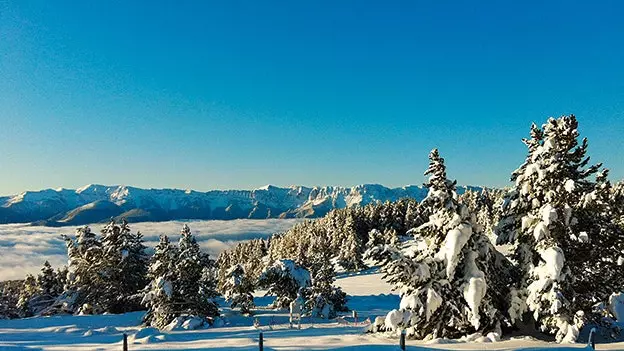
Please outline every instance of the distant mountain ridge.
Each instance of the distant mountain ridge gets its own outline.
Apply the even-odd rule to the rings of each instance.
[[[205,192],[175,189],[145,189],[128,186],[108,186],[91,184],[78,189],[50,189],[24,192],[16,196],[0,197],[0,224],[15,223],[30,223],[49,226],[78,225],[106,221],[112,218],[126,218],[129,222],[160,221],[187,219],[229,219],[304,218],[321,217],[332,209],[363,205],[375,202],[395,201],[407,197],[421,201],[427,194],[427,188],[413,185],[396,188],[388,188],[378,184],[367,184],[350,187],[309,187],[301,186],[279,187],[270,185],[252,190],[217,190]],[[481,190],[476,187],[457,186],[457,191],[461,194],[468,189]]]

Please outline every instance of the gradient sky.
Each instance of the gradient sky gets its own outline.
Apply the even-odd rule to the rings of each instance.
[[[437,146],[447,161],[450,176],[462,184],[506,186],[511,172],[524,161],[526,150],[520,139],[527,136],[531,122],[543,123],[547,117],[573,113],[579,118],[581,136],[589,137],[591,159],[604,162],[614,179],[624,178],[624,1],[374,1],[72,1],[0,0],[0,194],[55,187],[75,188],[90,183],[199,189],[252,188],[266,184],[345,185],[376,183],[392,186],[423,183],[428,151]]]

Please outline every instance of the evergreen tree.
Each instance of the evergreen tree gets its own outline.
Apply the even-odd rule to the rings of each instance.
[[[612,188],[611,191],[610,200],[611,208],[613,211],[613,216],[615,221],[620,227],[624,229],[624,180],[617,182]]]
[[[99,299],[106,287],[107,283],[101,274],[102,266],[102,245],[96,236],[87,225],[76,230],[76,238],[75,240],[63,235],[67,245],[69,265],[65,285],[65,297],[62,303],[65,309],[70,312],[76,312],[80,313],[101,311],[99,304]]]
[[[47,308],[53,305],[57,297],[63,293],[63,286],[57,275],[52,268],[48,261],[45,261],[40,273],[36,279],[36,292],[33,294],[28,302],[29,308],[33,314],[38,315],[42,313]]]
[[[38,289],[42,295],[50,296],[55,297],[61,294],[64,289],[59,281],[57,273],[53,269],[48,261],[45,262],[41,270],[41,274],[37,276],[37,281]]]
[[[357,271],[363,269],[365,266],[362,259],[363,247],[361,240],[357,233],[355,223],[353,216],[349,213],[346,217],[341,237],[342,237],[340,251],[338,259],[340,265],[348,271]]]
[[[258,284],[260,288],[267,289],[266,295],[272,295],[277,297],[272,307],[280,309],[288,307],[290,303],[296,298],[300,289],[309,287],[311,283],[310,275],[309,271],[291,260],[278,260],[263,270],[259,278]]]
[[[17,307],[19,301],[20,295],[23,290],[23,281],[16,281],[6,281],[0,282],[0,319],[6,319],[19,318],[21,314]]]
[[[218,316],[218,307],[216,303],[213,299],[219,294],[215,291],[216,283],[216,278],[212,269],[213,263],[206,254],[202,253],[199,246],[187,225],[184,224],[179,241],[179,254],[176,269],[177,279],[174,285],[174,294],[177,294],[176,299],[176,304],[178,313],[208,318]]]
[[[148,274],[150,281],[143,299],[143,304],[149,309],[143,321],[149,325],[163,328],[176,320],[180,321],[189,318],[197,317],[212,323],[214,317],[218,316],[218,307],[214,299],[218,295],[215,290],[217,278],[213,260],[206,254],[202,252],[188,226],[184,224],[177,248],[171,244],[167,236],[161,236],[159,244],[155,247],[155,253],[151,259]]]
[[[242,314],[250,314],[255,306],[253,296],[254,287],[253,283],[249,278],[243,266],[239,264],[231,266],[227,273],[228,279],[224,288],[224,295],[227,301],[231,302],[231,307],[235,308],[239,307]]]
[[[139,293],[147,283],[146,277],[148,256],[144,253],[146,248],[143,244],[142,235],[138,232],[133,235],[126,220],[122,220],[119,224],[112,220],[102,230],[102,274],[108,283],[99,300],[102,307],[105,311],[113,313],[121,313],[140,309],[141,297]]]
[[[623,288],[624,270],[618,264],[618,259],[624,251],[624,235],[621,228],[616,225],[613,211],[609,209],[609,185],[606,179],[606,172],[600,172],[601,164],[589,165],[587,138],[579,144],[578,122],[574,116],[566,116],[556,119],[551,118],[540,129],[534,124],[531,129],[531,138],[523,140],[528,148],[528,155],[525,162],[512,175],[515,186],[505,206],[505,213],[497,229],[499,243],[517,243],[514,255],[522,275],[512,299],[511,316],[520,319],[526,311],[530,312],[542,331],[554,334],[558,342],[571,342],[576,340],[580,327],[588,321],[600,322],[601,318],[592,314],[592,306],[599,302],[606,302],[611,294]],[[595,181],[590,178],[594,175],[598,176]]]
[[[17,306],[18,313],[21,318],[33,316],[34,312],[31,308],[30,303],[31,299],[38,293],[37,279],[31,274],[28,274],[25,279],[22,285]]]
[[[305,312],[314,317],[320,317],[328,319],[336,317],[336,312],[343,311],[347,311],[346,303],[347,299],[346,295],[340,288],[333,285],[335,278],[335,271],[331,262],[330,252],[327,248],[328,241],[320,235],[313,241],[314,247],[311,253],[312,260],[312,286],[305,290],[304,294],[306,302],[304,306]]]
[[[148,271],[148,277],[150,281],[143,299],[143,304],[149,309],[144,318],[145,323],[159,328],[163,328],[171,322],[177,315],[176,307],[174,297],[174,285],[177,279],[176,272],[176,265],[178,258],[178,253],[176,247],[171,243],[166,235],[162,235],[153,255],[150,261],[150,265]]]
[[[504,302],[506,284],[505,265],[505,260],[494,248],[475,221],[467,206],[458,202],[454,182],[447,179],[444,161],[435,148],[429,155],[430,163],[425,175],[429,176],[427,196],[419,206],[419,212],[428,215],[428,220],[412,231],[413,238],[405,242],[398,248],[386,248],[382,269],[385,278],[400,293],[402,298],[399,310],[391,311],[386,319],[388,326],[394,329],[406,328],[409,338],[426,339],[441,337],[454,338],[475,332],[500,331],[501,314],[498,312]]]

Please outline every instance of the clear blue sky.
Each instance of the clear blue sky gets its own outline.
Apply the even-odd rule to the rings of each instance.
[[[520,138],[527,136],[531,122],[543,123],[547,117],[573,113],[579,118],[581,135],[589,137],[592,160],[604,162],[617,180],[624,176],[624,2],[620,1],[315,1],[70,1],[0,0],[0,195],[51,187],[76,187],[90,183],[198,189],[251,188],[266,184],[343,185],[378,183],[393,186],[423,183],[428,151],[437,146],[447,160],[450,176],[463,184],[499,186],[507,184],[510,173],[523,162],[526,152]]]

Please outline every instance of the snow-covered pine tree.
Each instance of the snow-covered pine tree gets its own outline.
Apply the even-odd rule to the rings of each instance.
[[[205,253],[201,252],[199,245],[191,232],[190,228],[185,224],[182,230],[178,245],[179,249],[178,261],[176,265],[177,280],[174,284],[174,291],[178,315],[183,315],[194,316],[207,319],[211,323],[212,318],[219,315],[218,307],[214,299],[218,294],[215,290],[216,286],[216,275],[211,266],[213,263]]]
[[[38,315],[55,302],[58,296],[62,294],[63,290],[62,284],[48,261],[45,261],[40,273],[36,279],[36,292],[30,299],[28,303],[30,309],[34,315]]]
[[[366,246],[366,250],[364,254],[364,258],[373,262],[378,265],[383,266],[390,261],[396,258],[400,244],[399,237],[394,229],[387,229],[384,234],[377,229],[372,229],[369,233],[369,237]],[[405,239],[405,236],[401,237]]]
[[[100,304],[105,311],[113,313],[120,313],[137,310],[141,308],[140,302],[142,297],[139,293],[147,284],[147,263],[148,259],[140,232],[132,233],[126,220],[122,220],[119,224],[112,220],[102,229],[102,248],[103,252],[102,263],[102,273],[108,283],[100,299]]]
[[[150,281],[143,299],[143,304],[147,307],[148,311],[144,317],[144,321],[147,325],[151,325],[161,329],[170,323],[177,315],[174,297],[174,285],[177,279],[176,272],[176,264],[178,261],[178,252],[176,247],[171,243],[166,235],[161,235],[159,242],[155,248],[154,254],[150,260],[150,265],[148,271],[148,277]]]
[[[523,140],[529,149],[527,159],[512,175],[515,186],[505,208],[505,214],[497,227],[498,243],[517,243],[514,255],[522,275],[516,291],[511,295],[512,303],[510,315],[517,320],[528,310],[543,332],[554,334],[558,342],[573,342],[577,338],[580,328],[587,320],[600,321],[592,315],[592,306],[600,302],[606,302],[611,294],[623,288],[624,270],[618,260],[624,253],[624,235],[608,209],[606,173],[600,172],[601,164],[588,166],[587,138],[579,144],[578,122],[573,115],[549,120],[540,129],[534,124],[531,129],[531,138]],[[591,175],[598,175],[595,181],[591,179]]]
[[[610,200],[611,206],[613,213],[614,218],[617,224],[624,229],[624,179],[614,184],[611,190]]]
[[[5,287],[4,283],[0,282],[0,320],[7,319],[9,319],[10,308],[8,296],[7,292],[5,291]]]
[[[425,185],[429,190],[428,195],[419,206],[419,212],[428,216],[428,221],[412,231],[414,238],[403,243],[399,249],[388,248],[382,269],[385,278],[400,294],[402,298],[399,310],[392,310],[386,318],[386,325],[395,330],[406,328],[409,338],[428,339],[440,337],[455,338],[476,332],[500,331],[500,323],[503,317],[499,311],[503,303],[507,284],[506,261],[495,249],[480,229],[467,207],[457,201],[455,183],[447,179],[444,159],[439,156],[438,149],[433,149],[429,156],[430,163],[425,175],[429,175],[429,181]]]
[[[228,278],[225,282],[223,289],[226,300],[230,302],[232,308],[240,308],[240,312],[243,314],[250,314],[255,306],[253,297],[254,285],[243,266],[239,264],[235,264],[229,268],[226,274]]]
[[[63,294],[66,290],[68,280],[69,270],[67,266],[66,265],[61,267],[57,268],[56,273],[57,281],[61,289],[59,294]]]
[[[102,264],[102,244],[87,225],[76,230],[76,238],[75,240],[63,235],[67,245],[69,266],[68,267],[69,273],[66,280],[63,305],[66,311],[81,313],[102,311],[99,305],[99,299],[102,293],[105,289],[106,283],[101,274]]]
[[[408,230],[416,227],[419,220],[418,203],[414,200],[410,200],[407,206],[404,220],[406,232]],[[402,233],[400,234],[404,234],[406,233]]]
[[[6,288],[6,283],[2,282],[0,282],[0,320],[6,319],[10,319],[11,317],[11,313],[12,305],[11,307],[10,297],[9,293]]]
[[[266,295],[276,296],[276,299],[272,306],[279,309],[288,308],[289,304],[297,297],[300,288],[308,288],[311,284],[311,280],[309,271],[291,260],[284,259],[277,261],[265,268],[259,278],[258,285],[261,289],[267,289]]]
[[[28,274],[25,279],[22,285],[22,288],[20,292],[19,299],[17,305],[18,313],[21,318],[33,316],[34,312],[31,308],[30,303],[31,299],[36,295],[38,291],[37,280],[32,274]]]
[[[305,290],[304,294],[306,302],[304,306],[305,312],[313,317],[320,317],[328,319],[334,318],[337,312],[348,310],[346,306],[347,299],[346,295],[340,288],[333,285],[335,278],[335,271],[331,259],[331,252],[328,247],[329,240],[321,235],[318,235],[312,242],[313,247],[310,251],[311,257],[312,286]]]
[[[23,283],[22,281],[4,281],[0,283],[0,319],[6,319],[19,318],[20,314],[17,307]]]
[[[344,238],[341,245],[338,260],[339,264],[347,271],[357,271],[362,269],[365,267],[362,256],[364,246],[356,230],[355,221],[352,214],[349,212],[346,217],[342,230],[341,237]]]

